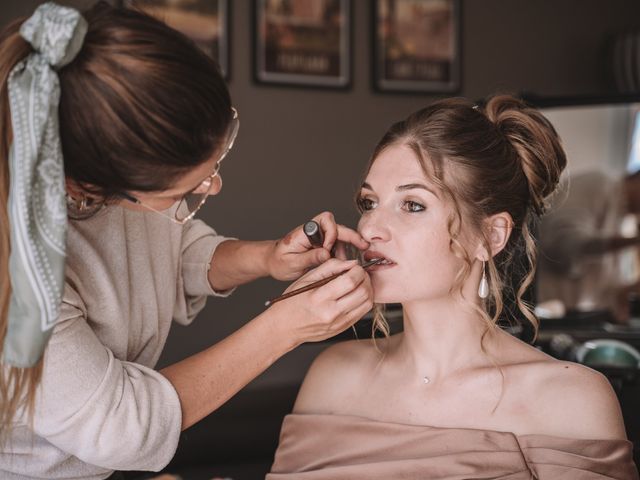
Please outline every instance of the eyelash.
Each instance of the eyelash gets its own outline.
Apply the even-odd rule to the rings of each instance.
[[[403,200],[402,208],[409,213],[419,213],[427,209],[425,206],[415,201],[409,200]],[[372,210],[371,204],[377,203],[370,198],[366,197],[359,197],[357,201],[357,207],[361,214],[366,212]]]
[[[368,203],[374,203],[372,202],[374,201],[369,198],[360,196],[356,201],[358,210],[361,214],[369,210],[371,210],[371,208],[367,208]]]
[[[418,208],[417,210],[408,209],[408,212],[413,213],[418,213],[423,211],[427,208],[425,206],[417,202],[409,200],[403,202],[403,207],[411,205]]]

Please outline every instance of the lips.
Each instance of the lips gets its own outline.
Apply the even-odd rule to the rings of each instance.
[[[376,264],[376,266],[395,265],[396,263],[385,255],[380,252],[374,251],[365,251],[364,256],[365,262],[374,259],[381,258],[384,260]]]

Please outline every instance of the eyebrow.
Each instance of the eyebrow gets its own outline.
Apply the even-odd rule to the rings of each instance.
[[[398,191],[403,191],[415,189],[422,189],[434,194],[434,192],[429,188],[426,185],[417,183],[410,183],[412,184],[401,185],[396,187],[395,190]]]
[[[420,183],[412,183],[410,184],[400,185],[395,188],[397,192],[410,190],[415,189],[421,189],[425,190],[429,192],[435,196],[437,196],[433,190],[429,188],[425,185]],[[363,188],[374,191],[370,184],[364,182],[361,188]]]

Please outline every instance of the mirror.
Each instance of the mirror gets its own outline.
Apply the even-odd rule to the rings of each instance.
[[[640,197],[640,146],[640,99],[618,99],[582,99],[543,102],[534,100],[529,102],[539,107],[556,129],[561,138],[567,155],[568,163],[558,191],[551,200],[551,207],[537,227],[538,263],[536,286],[536,303],[539,315],[547,318],[572,316],[585,317],[596,312],[609,323],[627,325],[634,322],[634,317],[639,315],[640,250],[637,240],[639,235],[638,222],[640,206],[633,196]]]

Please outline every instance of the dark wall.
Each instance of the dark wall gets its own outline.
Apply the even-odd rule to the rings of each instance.
[[[267,86],[253,84],[251,65],[251,0],[233,0],[232,8],[230,89],[241,119],[241,128],[236,146],[221,169],[225,186],[220,195],[210,200],[200,216],[224,234],[245,239],[277,238],[322,210],[332,210],[341,223],[355,227],[357,219],[351,200],[372,147],[391,122],[399,119],[438,97],[425,95],[378,94],[371,91],[370,70],[370,2],[358,0],[353,1],[353,86],[348,92]],[[496,91],[533,92],[543,95],[591,94],[608,92],[603,57],[606,38],[609,33],[640,26],[640,3],[635,0],[475,0],[463,2],[461,26],[462,32],[462,87],[459,94],[476,99]],[[172,362],[204,348],[227,335],[263,310],[263,301],[284,289],[284,284],[269,279],[241,288],[228,300],[212,299],[191,328],[174,327],[160,364]],[[257,382],[281,382],[302,375],[316,347],[305,347],[291,354]],[[0,23],[4,23],[17,15],[29,13],[39,1],[29,0],[13,1],[1,0]]]

